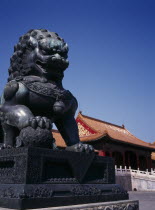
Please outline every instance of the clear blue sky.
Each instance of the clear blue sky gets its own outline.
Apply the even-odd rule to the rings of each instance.
[[[146,141],[151,142],[155,141],[155,0],[58,0],[60,1],[52,0],[0,0],[0,24],[1,28],[0,37],[0,93],[6,82],[10,58],[13,52],[13,47],[17,42],[19,37],[30,29],[44,28],[56,32],[68,42],[70,48],[69,55],[70,65],[65,74],[64,83],[64,87],[70,90],[77,98],[79,102],[79,110],[82,110],[84,114],[120,125],[124,124],[127,129],[139,138]]]

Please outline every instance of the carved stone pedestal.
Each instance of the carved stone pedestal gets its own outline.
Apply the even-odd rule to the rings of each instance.
[[[47,149],[28,147],[30,148],[5,149],[0,152],[0,206],[3,207],[19,209],[36,208],[42,208],[56,206],[62,206],[79,204],[101,202],[124,200],[128,199],[128,194],[119,185],[115,184],[115,176],[114,163],[110,157],[100,157],[93,154],[78,153],[66,151],[54,151]]]

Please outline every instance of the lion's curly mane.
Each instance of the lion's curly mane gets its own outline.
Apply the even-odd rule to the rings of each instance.
[[[33,29],[35,30],[30,30],[25,34],[19,38],[19,42],[14,47],[14,52],[10,60],[10,66],[8,70],[9,74],[8,81],[10,81],[18,77],[21,77],[27,75],[30,70],[31,70],[28,65],[29,64],[24,63],[24,58],[23,60],[26,51],[30,51],[35,48],[39,41],[40,40],[47,37],[51,37],[56,36],[57,39],[64,41],[62,38],[60,38],[58,34],[53,32],[51,32],[45,29]],[[35,44],[34,41],[32,43],[31,37],[35,40]]]

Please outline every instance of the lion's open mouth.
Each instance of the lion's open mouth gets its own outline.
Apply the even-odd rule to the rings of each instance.
[[[44,73],[47,73],[46,68],[47,68],[47,64],[42,62],[38,60],[36,62],[37,67]]]
[[[64,65],[63,63],[56,60],[53,61],[55,62],[45,63],[42,62],[38,60],[37,59],[36,64],[40,71],[41,69],[42,73],[47,74],[49,73],[53,75],[54,77],[61,78],[63,77],[63,72],[62,65]]]
[[[68,61],[63,58],[59,58],[59,59],[53,56],[48,62],[43,62],[39,60],[36,61],[36,64],[39,69],[44,73],[49,73],[53,71],[54,71],[55,74],[61,75],[66,68],[68,67],[69,63]]]

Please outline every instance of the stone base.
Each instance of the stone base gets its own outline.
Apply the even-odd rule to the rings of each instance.
[[[48,149],[34,148],[19,148],[17,149],[7,149],[0,151],[0,206],[2,207],[20,209],[53,207],[56,206],[61,206],[100,202],[124,200],[128,199],[128,195],[126,191],[124,191],[120,185],[115,184],[114,164],[112,159],[108,157],[100,157],[93,154],[78,153],[66,151],[53,151]]]
[[[59,206],[73,205],[80,204],[102,202],[117,200],[128,199],[128,194],[122,192],[119,185],[113,184],[106,185],[102,184],[103,185],[91,184],[34,184],[28,184],[24,185],[20,184],[0,184],[0,206],[2,207],[18,209],[41,208]]]

